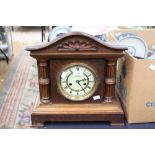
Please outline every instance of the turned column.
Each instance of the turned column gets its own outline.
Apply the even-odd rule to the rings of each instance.
[[[49,66],[48,61],[44,60],[38,60],[38,67],[39,81],[40,97],[41,104],[42,103],[50,103],[50,81],[49,77],[48,68]]]
[[[116,70],[116,66],[117,60],[107,60],[106,68],[105,83],[105,102],[112,102],[113,100],[114,95],[115,97],[115,82]]]

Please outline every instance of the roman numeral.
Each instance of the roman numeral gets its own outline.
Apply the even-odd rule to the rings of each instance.
[[[77,71],[79,71],[79,67],[76,67]]]
[[[90,85],[89,87],[88,85],[87,88],[91,89]]]
[[[86,95],[86,92],[84,88],[83,90]]]
[[[67,87],[67,86],[63,88],[65,89],[69,88]]]
[[[88,81],[91,82],[95,82],[93,81]]]
[[[70,69],[69,71],[72,73],[74,72]]]

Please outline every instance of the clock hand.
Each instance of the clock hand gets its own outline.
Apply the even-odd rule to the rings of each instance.
[[[76,80],[76,84],[77,82],[85,93],[86,93],[84,89],[80,83],[81,80]]]
[[[80,80],[81,81],[86,81],[85,77],[84,79]]]

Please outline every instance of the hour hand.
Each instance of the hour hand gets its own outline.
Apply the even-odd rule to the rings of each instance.
[[[77,82],[79,85],[80,80],[76,80],[76,84]]]
[[[85,93],[86,93],[84,89],[80,83],[81,80],[76,80],[76,84],[77,82]]]

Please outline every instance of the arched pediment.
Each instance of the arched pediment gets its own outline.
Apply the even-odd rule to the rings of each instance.
[[[41,55],[44,54],[44,56],[47,55],[52,57],[60,54],[61,55],[70,53],[70,55],[81,54],[87,54],[87,56],[89,52],[90,56],[92,54],[98,54],[103,55],[103,54],[107,55],[116,54],[118,58],[119,57],[118,55],[123,53],[124,50],[127,50],[127,48],[123,46],[117,45],[112,44],[104,42],[97,38],[88,34],[79,32],[72,32],[68,33],[63,36],[59,37],[55,39],[52,42],[48,43],[43,43],[37,46],[29,47],[26,48],[26,50],[31,51],[31,56],[35,56],[34,57],[40,53]]]

